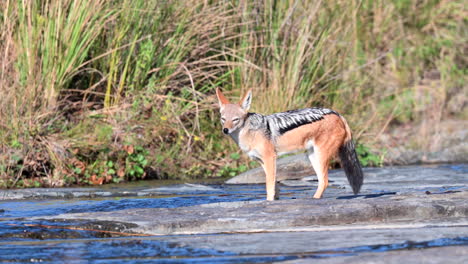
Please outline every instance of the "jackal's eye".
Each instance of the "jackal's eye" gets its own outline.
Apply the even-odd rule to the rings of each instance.
[[[233,121],[235,123],[239,122],[239,118],[234,118]]]
[[[223,116],[221,119],[222,124],[223,123],[225,122],[225,118]]]

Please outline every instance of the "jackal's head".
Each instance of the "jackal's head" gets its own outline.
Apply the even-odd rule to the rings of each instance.
[[[219,88],[217,88],[216,92],[220,106],[221,122],[223,126],[222,130],[224,134],[229,134],[243,127],[246,118],[250,107],[252,96],[251,89],[246,93],[238,103],[230,103],[228,99],[223,95]]]

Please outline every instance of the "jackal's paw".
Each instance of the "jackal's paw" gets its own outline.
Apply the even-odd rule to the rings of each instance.
[[[268,195],[267,194],[267,199],[265,200],[270,201],[279,200],[279,195],[275,194],[277,195],[270,195],[272,196]]]

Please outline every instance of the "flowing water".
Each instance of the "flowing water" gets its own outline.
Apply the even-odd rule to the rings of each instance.
[[[221,202],[263,200],[264,187],[260,185],[244,185],[234,186],[212,185],[174,185],[166,187],[157,187],[157,194],[151,197],[104,197],[92,199],[71,199],[17,200],[0,202],[0,261],[9,262],[59,262],[74,263],[91,262],[95,263],[134,262],[142,263],[148,261],[200,263],[212,262],[226,262],[225,257],[237,255],[233,253],[186,247],[164,241],[164,237],[136,237],[131,234],[127,236],[118,232],[110,233],[97,231],[93,231],[96,223],[91,223],[68,221],[62,222],[43,220],[27,220],[33,217],[50,216],[71,213],[109,211],[139,208],[171,208]],[[310,188],[298,187],[284,187],[283,199],[292,199],[304,197]],[[242,262],[288,259],[285,257],[262,257],[248,258],[244,257]],[[123,185],[116,188],[135,191],[134,183],[127,186]],[[108,186],[107,191],[119,193],[119,190],[109,190]]]

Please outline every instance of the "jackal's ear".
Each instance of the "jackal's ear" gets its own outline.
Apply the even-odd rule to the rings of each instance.
[[[229,100],[224,96],[219,88],[216,88],[216,92],[218,100],[220,107],[223,107],[223,105],[228,104],[229,104]]]
[[[250,88],[244,96],[239,103],[242,108],[247,112],[250,107],[252,99],[252,91]]]

